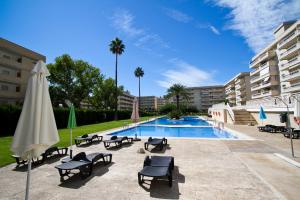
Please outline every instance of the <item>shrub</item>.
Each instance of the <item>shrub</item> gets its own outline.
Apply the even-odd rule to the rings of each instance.
[[[0,136],[6,136],[13,135],[17,125],[20,114],[22,109],[20,106],[8,105],[0,105]],[[76,121],[78,126],[98,123],[110,121],[114,120],[114,111],[108,110],[103,111],[95,110],[75,109],[76,115]],[[57,128],[66,128],[68,120],[69,113],[69,109],[65,108],[54,108],[54,115],[56,122]],[[118,119],[122,120],[125,119],[130,119],[132,111],[118,111]],[[153,116],[157,114],[156,112],[146,112],[144,111],[140,113],[141,117],[146,116]]]
[[[182,112],[180,111],[174,110],[172,111],[168,114],[168,116],[169,118],[174,119],[180,119],[182,115]]]

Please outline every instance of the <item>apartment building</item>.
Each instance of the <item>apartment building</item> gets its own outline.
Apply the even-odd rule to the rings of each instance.
[[[216,86],[212,86],[192,87],[188,87],[187,89],[190,94],[189,105],[196,107],[199,111],[207,112],[208,108],[215,104],[226,101],[225,100],[225,90],[223,85],[214,85]]]
[[[280,94],[280,82],[278,65],[278,61],[276,53],[276,42],[273,42],[262,51],[258,54],[253,57],[250,63],[250,67],[251,71],[250,74],[251,80],[250,78],[251,90],[251,98],[256,99],[271,96],[276,96]]]
[[[300,93],[300,20],[297,21],[293,21],[287,22],[282,23],[274,32],[277,43],[277,54],[279,62],[279,67],[281,82],[281,91],[282,95],[289,95],[295,93]]]
[[[133,106],[133,103],[135,96],[131,95],[129,91],[126,91],[124,92],[120,95],[118,97],[118,110],[132,110]]]
[[[156,111],[158,108],[157,97],[155,96],[141,96],[140,99],[140,108],[143,110],[152,111]]]
[[[46,63],[46,57],[29,49],[23,47],[7,40],[0,38],[0,104],[7,104],[7,103],[11,104],[22,103],[24,99],[26,91],[27,83],[30,76],[31,71],[38,60],[42,60]]]
[[[251,98],[250,78],[250,73],[248,72],[242,72],[238,74],[235,77],[230,80],[224,85],[226,98],[230,106],[241,105],[245,105],[247,100],[250,100]]]
[[[158,109],[165,105],[167,101],[165,98],[161,97],[157,97],[157,109]]]

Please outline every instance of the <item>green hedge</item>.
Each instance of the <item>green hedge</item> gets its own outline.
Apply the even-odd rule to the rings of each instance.
[[[8,136],[13,135],[22,109],[21,107],[10,105],[0,105],[0,136]],[[114,120],[114,111],[101,111],[91,110],[75,109],[76,113],[76,120],[78,126],[98,123],[110,121]],[[64,108],[54,108],[54,113],[57,126],[58,129],[67,127],[68,116],[69,114],[69,110]],[[129,119],[131,116],[131,111],[118,111],[118,119],[122,120],[123,119]],[[141,112],[141,117],[146,116],[153,116],[157,114],[153,112],[146,112]]]

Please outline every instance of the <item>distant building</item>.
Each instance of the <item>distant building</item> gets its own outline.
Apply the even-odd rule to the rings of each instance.
[[[133,103],[135,96],[132,95],[128,92],[130,91],[125,91],[127,92],[123,92],[118,98],[118,110],[132,110],[133,106]]]
[[[46,63],[46,58],[45,56],[23,47],[12,42],[6,40],[0,37],[0,104],[11,104],[22,103],[24,100],[28,80],[30,76],[31,71],[38,60],[42,60]]]
[[[251,99],[250,79],[250,75],[249,72],[241,72],[234,77],[225,84],[225,91],[226,99],[227,99],[230,106],[241,105],[245,105],[247,101]]]
[[[167,103],[167,100],[165,98],[161,97],[157,97],[157,109],[161,108],[163,106]]]
[[[216,86],[212,86],[192,87],[188,87],[187,89],[190,94],[190,96],[189,105],[192,106],[196,107],[199,111],[206,112],[207,112],[208,108],[215,104],[226,101],[225,100],[225,95],[224,86],[222,85],[214,85]]]
[[[157,97],[155,96],[141,96],[140,99],[140,108],[143,110],[152,111],[156,111],[158,108]]]

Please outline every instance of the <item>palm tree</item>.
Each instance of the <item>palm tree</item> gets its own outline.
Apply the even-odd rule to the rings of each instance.
[[[176,97],[176,108],[178,112],[179,110],[180,96],[183,100],[184,99],[188,100],[189,98],[189,94],[185,86],[184,86],[180,84],[175,84],[171,86],[167,91],[167,98]]]
[[[115,120],[117,120],[118,116],[117,117],[118,105],[118,84],[117,80],[118,60],[118,55],[120,55],[124,52],[125,46],[120,39],[116,37],[115,40],[112,40],[109,46],[111,52],[116,55],[115,60]]]
[[[144,73],[143,69],[141,67],[137,67],[134,72],[135,76],[138,78],[139,82],[139,100],[138,105],[140,110],[140,78],[143,77]]]

